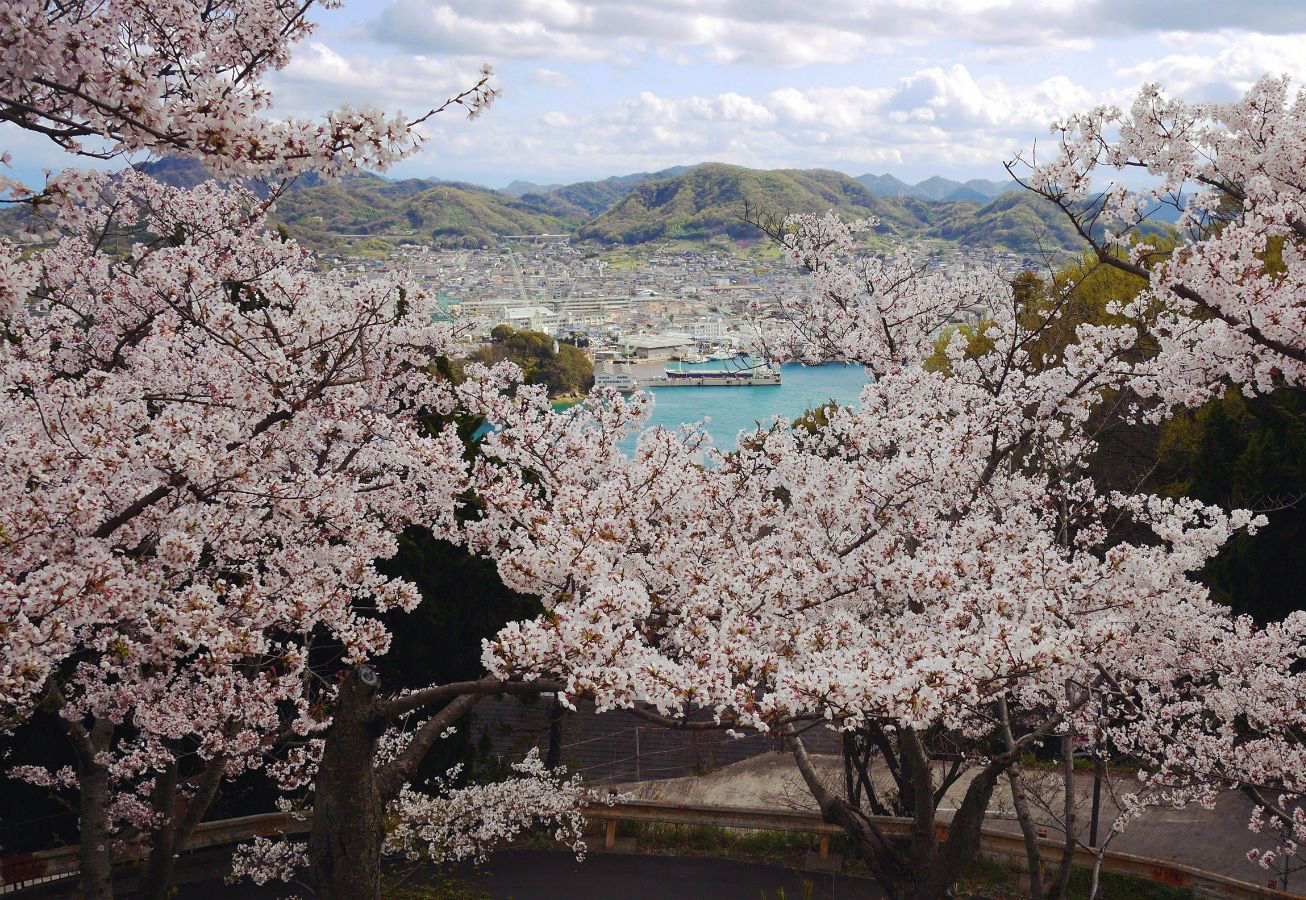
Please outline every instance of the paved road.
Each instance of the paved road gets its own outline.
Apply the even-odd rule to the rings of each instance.
[[[497,853],[481,871],[465,879],[497,900],[626,900],[776,900],[781,896],[794,900],[810,897],[814,900],[879,900],[883,893],[870,881],[814,872],[799,872],[781,867],[706,858],[592,854],[579,864],[567,853],[523,850]]]
[[[1219,797],[1211,811],[1194,804],[1181,809],[1151,807],[1108,843],[1109,849],[1178,862],[1228,875],[1255,884],[1267,884],[1269,873],[1247,860],[1246,851],[1257,844],[1257,837],[1247,829],[1251,805],[1241,794],[1227,793]],[[624,787],[641,798],[725,806],[814,809],[814,803],[789,754],[769,753],[731,765],[704,776],[644,782]],[[1049,808],[1060,810],[1062,777],[1053,771],[1034,770],[1026,773],[1031,792],[1043,794]],[[1005,780],[993,796],[986,825],[1019,834],[1010,805],[1010,796]],[[1086,837],[1091,805],[1092,777],[1084,773],[1076,778],[1077,832]],[[1128,791],[1133,785],[1126,778],[1115,776],[1104,790],[1102,811],[1103,835],[1120,810],[1112,799],[1113,790]],[[840,757],[812,755],[817,769],[837,792],[842,790],[842,766]],[[967,774],[949,792],[940,810],[945,818],[958,806],[970,779]],[[1035,810],[1035,817],[1043,821],[1051,838],[1061,837],[1055,819]],[[890,787],[889,775],[881,766],[872,774],[881,788]],[[1298,876],[1289,885],[1296,893],[1305,890],[1306,880]]]
[[[580,864],[569,852],[509,850],[492,855],[486,865],[475,871],[469,867],[455,873],[465,882],[489,894],[495,900],[744,900],[881,900],[883,895],[872,882],[848,877],[718,859],[592,853]],[[214,849],[186,857],[183,867],[188,882],[177,887],[176,900],[278,900],[298,895],[294,887],[283,885],[258,887],[251,884],[227,885],[221,881],[229,866],[226,852]],[[75,897],[76,884],[71,882],[62,885],[49,884],[14,895],[22,899]],[[129,879],[122,879],[116,887],[118,895],[131,900]],[[420,872],[415,879],[426,880]]]

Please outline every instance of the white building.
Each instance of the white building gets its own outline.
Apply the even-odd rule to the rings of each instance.
[[[694,340],[687,334],[663,334],[661,335],[629,335],[621,338],[621,346],[627,352],[641,359],[667,359],[673,356],[680,355],[694,346]]]

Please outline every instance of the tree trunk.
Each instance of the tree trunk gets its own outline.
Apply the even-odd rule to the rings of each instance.
[[[1061,742],[1064,788],[1064,804],[1063,809],[1065,840],[1060,869],[1055,882],[1048,894],[1050,900],[1066,897],[1076,842],[1076,820],[1075,814],[1076,800],[1073,761],[1074,752],[1073,733],[1068,731],[1063,737]]]
[[[899,900],[910,895],[910,877],[901,855],[861,812],[853,807],[844,799],[836,796],[823,784],[810,759],[801,738],[795,736],[792,740],[794,757],[803,778],[819,807],[824,819],[843,828],[861,857],[889,900]]]
[[[911,728],[898,728],[899,754],[906,782],[911,786],[910,799],[912,804],[909,808],[912,816],[912,833],[909,852],[911,863],[918,881],[931,869],[937,847],[936,818],[932,765],[919,734]]]
[[[929,870],[920,875],[912,900],[940,900],[950,895],[952,888],[964,870],[977,857],[980,847],[982,826],[997,779],[1006,766],[992,762],[972,780],[961,804],[948,827],[948,838],[935,850]]]
[[[112,743],[114,726],[108,719],[96,719],[89,728],[77,717],[63,717],[64,697],[56,684],[51,686],[47,701],[48,709],[59,718],[76,754],[79,795],[79,848],[80,896],[86,900],[109,900],[113,897],[112,854],[109,815],[110,791],[109,770],[98,760]]]
[[[199,777],[194,793],[181,810],[175,763],[157,777],[153,805],[156,812],[165,814],[164,824],[153,834],[145,878],[140,893],[145,900],[165,900],[169,896],[177,858],[189,842],[196,828],[210,808],[216,795],[225,770],[227,759],[226,754],[219,754],[207,762]]]
[[[997,701],[1001,731],[1007,753],[1015,760],[1008,772],[1008,776],[1014,808],[1024,839],[1029,870],[1029,900],[1043,900],[1042,863],[1035,824],[1028,805],[1022,771],[1011,725],[1008,706],[1005,697],[1000,696]]]
[[[141,892],[149,900],[162,900],[166,898],[176,856],[179,851],[177,803],[177,766],[175,761],[163,771],[157,774],[152,799],[152,806],[156,815],[162,815],[163,821],[153,832],[145,877]]]
[[[311,876],[317,897],[326,900],[380,900],[381,854],[384,836],[384,808],[373,763],[382,727],[375,715],[375,688],[363,683],[357,671],[349,675],[341,685],[331,725],[326,732],[323,756],[316,776],[314,810],[309,846]]]
[[[93,760],[82,759],[78,772],[80,800],[79,818],[80,832],[79,858],[80,874],[80,896],[85,900],[111,900],[113,893],[111,844],[108,813],[109,799],[109,778],[107,769]]]
[[[549,712],[549,740],[545,763],[546,767],[551,770],[557,768],[561,763],[562,723],[566,711],[556,697],[550,701]]]
[[[1028,805],[1022,776],[1018,765],[1014,765],[1008,774],[1015,812],[1024,838],[1029,869],[1029,900],[1043,900],[1043,892],[1041,872],[1042,865],[1035,825]]]

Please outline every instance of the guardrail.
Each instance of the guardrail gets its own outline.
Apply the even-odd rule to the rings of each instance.
[[[819,856],[827,857],[830,837],[843,834],[842,828],[823,821],[818,812],[697,805],[650,800],[638,800],[586,806],[583,811],[588,819],[605,823],[605,849],[614,849],[618,822],[639,822],[814,834],[821,838]],[[1285,900],[1301,900],[1302,896],[1171,861],[1112,851],[1104,854],[1100,870],[1194,890],[1208,896],[1234,898],[1281,898]],[[270,813],[202,823],[186,846],[190,850],[227,845],[260,836],[305,833],[310,825],[304,818],[292,818],[284,813]],[[4,892],[77,874],[78,849],[76,845],[0,859],[0,882]],[[1025,861],[1027,857],[1022,835],[985,827],[981,831],[981,851],[985,853]],[[868,818],[887,836],[906,836],[910,834],[911,819],[873,816]],[[1064,845],[1051,839],[1039,839],[1039,852],[1044,861],[1060,861]],[[1097,858],[1081,847],[1074,852],[1073,866],[1089,868]],[[123,862],[144,857],[144,848],[133,848],[121,856]],[[948,824],[937,825],[940,840],[947,837]]]
[[[642,800],[628,803],[618,802],[611,806],[597,805],[585,810],[588,817],[606,820],[605,848],[612,849],[615,842],[617,823],[623,821],[783,831],[821,835],[820,857],[828,855],[828,837],[843,834],[843,828],[823,821],[817,812],[691,805],[664,801]],[[1273,887],[1259,885],[1172,861],[1108,850],[1103,856],[1101,871],[1140,878],[1173,886],[1193,889],[1209,896],[1236,898],[1300,898],[1304,895],[1288,893]],[[991,828],[981,828],[981,852],[1026,861],[1027,853],[1022,835]],[[906,837],[910,835],[912,820],[907,818],[867,816],[886,837]],[[1038,840],[1040,857],[1045,861],[1059,863],[1064,851],[1064,843],[1044,838]],[[1076,848],[1072,863],[1075,867],[1091,868],[1097,857],[1087,850]],[[936,825],[939,840],[947,839],[948,824]]]

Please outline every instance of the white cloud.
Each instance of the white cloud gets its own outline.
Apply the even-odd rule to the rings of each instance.
[[[556,59],[577,62],[628,58],[632,54],[667,55],[690,48],[712,62],[786,67],[857,60],[871,53],[889,53],[933,39],[964,38],[975,43],[1005,47],[1084,46],[1086,41],[1080,0],[827,0],[818,4],[800,4],[782,0],[428,0],[394,0],[367,26],[370,38],[410,50],[502,58]]]
[[[273,92],[276,110],[279,114],[314,117],[329,109],[346,104],[357,106],[372,105],[390,112],[402,110],[410,114],[420,114],[475,84],[480,78],[478,67],[470,61],[421,55],[394,54],[383,58],[375,58],[362,53],[343,54],[322,41],[314,40],[299,46],[286,67],[269,75],[268,83]]]
[[[572,90],[577,88],[581,85],[577,80],[561,72],[552,69],[540,67],[531,72],[531,80],[542,86],[562,90]]]
[[[1194,99],[1228,101],[1244,93],[1249,86],[1265,74],[1288,74],[1300,86],[1306,84],[1306,37],[1294,35],[1239,34],[1207,39],[1205,52],[1190,46],[1188,52],[1169,55],[1119,69],[1118,75],[1141,82],[1159,82],[1170,93]]]
[[[789,87],[752,95],[737,90],[681,96],[647,90],[597,110],[546,113],[537,120],[544,127],[522,128],[488,115],[470,128],[435,125],[430,146],[442,165],[461,166],[493,147],[496,168],[549,181],[569,177],[569,166],[582,167],[579,177],[659,169],[670,165],[715,160],[757,167],[837,168],[854,174],[906,167],[927,173],[1000,175],[1000,162],[1044,134],[1051,121],[1103,101],[1062,75],[1024,85],[976,75],[963,66],[925,67],[885,88],[851,86]]]
[[[575,126],[575,120],[566,114],[558,111],[551,111],[541,116],[541,122],[545,125],[551,128],[571,128]]]

